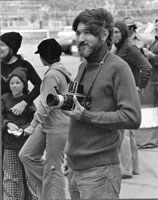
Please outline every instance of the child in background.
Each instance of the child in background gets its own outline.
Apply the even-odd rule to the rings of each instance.
[[[12,107],[23,100],[28,94],[27,79],[27,68],[17,67],[9,76],[7,82],[10,89],[10,93],[6,93],[1,96],[1,115],[2,136],[2,140],[4,147],[3,169],[4,173],[3,182],[3,199],[9,199],[24,200],[26,186],[26,182],[24,169],[18,155],[21,148],[29,136],[24,135],[23,130],[29,125],[35,111],[35,106],[32,104],[26,106],[24,112],[20,115],[15,115],[11,110]]]
[[[41,62],[44,66],[48,66],[48,68],[44,75],[41,85],[40,101],[33,119],[29,127],[28,127],[23,131],[28,134],[32,134],[26,142],[21,150],[19,154],[21,161],[22,161],[29,179],[33,181],[36,185],[38,194],[40,200],[55,200],[59,199],[64,200],[65,198],[65,179],[61,171],[61,166],[63,162],[64,158],[64,148],[66,144],[68,135],[69,119],[62,111],[61,109],[54,107],[48,107],[46,103],[46,99],[49,94],[57,95],[57,91],[63,94],[67,93],[68,89],[68,85],[71,79],[70,74],[64,66],[60,61],[60,58],[62,53],[61,48],[58,42],[55,39],[51,38],[42,41],[38,46],[38,48],[35,53],[39,54]],[[45,151],[45,160],[41,159]]]

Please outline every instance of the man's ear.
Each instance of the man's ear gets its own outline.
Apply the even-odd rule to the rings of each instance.
[[[102,41],[106,42],[105,41],[107,40],[109,33],[110,32],[106,29],[105,28],[102,34]]]

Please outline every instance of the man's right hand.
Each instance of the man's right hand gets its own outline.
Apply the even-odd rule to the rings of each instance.
[[[67,176],[69,173],[69,169],[67,165],[67,161],[65,159],[64,162],[61,167],[62,172],[64,176]]]
[[[76,95],[74,95],[73,98],[73,102],[75,103],[75,107],[74,110],[70,111],[64,110],[62,110],[64,114],[66,114],[68,116],[77,120],[80,120],[82,114],[85,108],[81,105],[77,99]]]

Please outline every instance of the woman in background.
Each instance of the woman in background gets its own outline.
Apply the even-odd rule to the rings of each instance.
[[[33,88],[27,95],[24,96],[26,97],[12,107],[10,108],[13,114],[19,116],[17,115],[22,115],[22,114],[25,109],[27,105],[31,105],[35,99],[36,99],[40,92],[40,88],[41,80],[39,76],[31,64],[27,60],[23,59],[21,55],[17,54],[18,51],[21,46],[22,40],[22,36],[17,32],[9,32],[2,34],[0,37],[0,50],[1,70],[1,93],[2,95],[9,92],[10,90],[9,86],[6,81],[11,73],[16,69],[16,68],[21,67],[27,70],[26,76],[27,82],[30,81],[34,87]],[[27,190],[26,191],[26,198],[27,200],[32,197],[28,197],[31,196]],[[32,192],[34,191],[33,184],[29,185]],[[2,147],[2,158],[3,156],[3,145]]]

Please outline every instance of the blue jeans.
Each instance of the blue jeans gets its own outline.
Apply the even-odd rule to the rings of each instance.
[[[121,172],[119,163],[114,165],[108,165],[91,168],[82,170],[72,170],[71,168],[68,176],[69,192],[72,200],[91,199],[96,199],[94,200],[101,199],[118,199],[119,197],[120,190],[121,186]]]
[[[41,129],[41,125],[38,125],[35,130],[33,134],[28,139],[25,143],[21,150],[19,154],[19,156],[24,166],[29,179],[33,181],[36,185],[38,189],[38,193],[40,198],[40,200],[54,200],[61,199],[61,200],[65,199],[65,180],[63,175],[61,171],[61,166],[63,162],[64,156],[64,148],[67,141],[67,139],[68,133],[48,133],[50,134],[44,133]],[[45,160],[41,159],[43,155],[43,154],[45,150]]]

